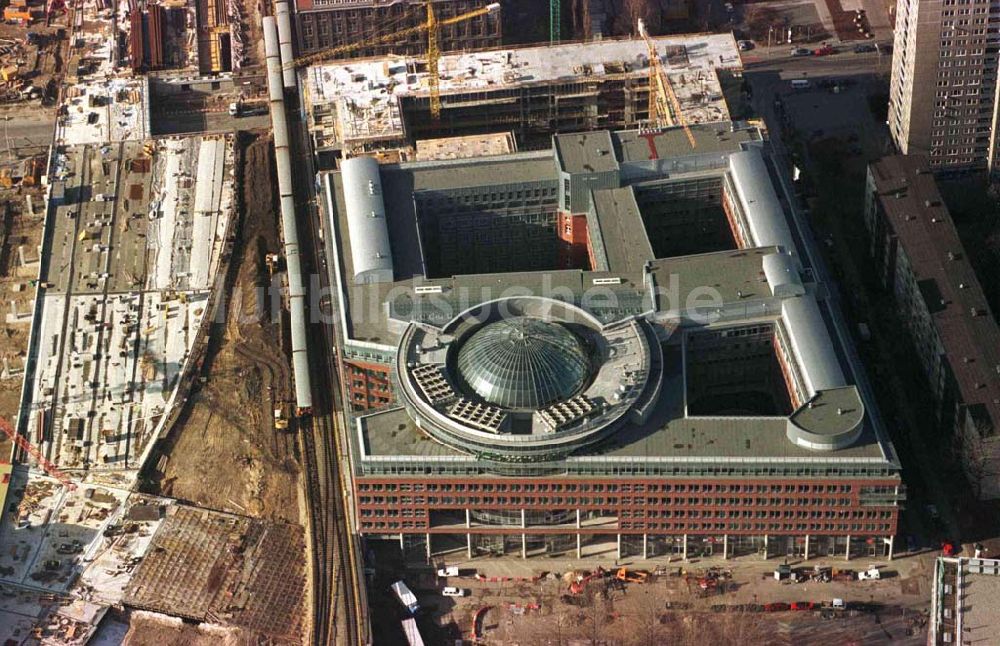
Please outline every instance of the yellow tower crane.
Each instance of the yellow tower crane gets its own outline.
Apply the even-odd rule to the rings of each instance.
[[[475,10],[451,17],[438,20],[434,13],[431,2],[427,2],[427,19],[423,24],[400,30],[384,35],[322,50],[296,58],[284,64],[284,68],[300,68],[350,53],[371,46],[396,42],[415,33],[428,32],[427,64],[428,70],[430,98],[430,109],[432,118],[438,119],[441,111],[439,88],[440,79],[438,69],[440,54],[438,42],[438,30],[443,26],[460,23],[477,17],[494,13],[500,9],[500,2],[495,2]]]
[[[440,79],[439,72],[439,62],[440,54],[438,46],[438,23],[433,8],[432,2],[427,2],[426,6],[427,16],[426,22],[428,38],[427,55],[427,60],[430,100],[430,111],[433,121],[439,121],[441,109],[439,86]]]
[[[656,127],[667,127],[678,125],[682,127],[692,148],[697,148],[696,140],[683,114],[681,107],[668,76],[662,65],[654,43],[647,31],[643,19],[638,19],[638,31],[647,44],[650,71],[649,86],[649,115],[651,123]]]

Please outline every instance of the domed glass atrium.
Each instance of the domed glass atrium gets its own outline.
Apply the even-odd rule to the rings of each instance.
[[[487,325],[475,332],[459,350],[457,362],[458,373],[469,389],[490,403],[508,409],[540,409],[551,403],[571,397],[582,389],[590,374],[590,365],[580,339],[572,332],[562,325],[532,317],[521,316],[502,320]]]

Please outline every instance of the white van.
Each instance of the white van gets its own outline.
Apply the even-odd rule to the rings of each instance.
[[[873,567],[866,571],[862,571],[858,573],[858,580],[879,580],[881,577],[879,568]]]
[[[806,79],[794,79],[790,82],[792,89],[796,90],[807,89],[812,86],[811,85],[810,81]]]
[[[462,597],[466,596],[466,590],[456,587],[450,587],[443,587],[441,595],[449,597]]]

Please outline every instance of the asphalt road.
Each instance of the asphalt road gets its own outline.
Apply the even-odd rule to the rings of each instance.
[[[4,127],[0,135],[0,151],[5,151],[9,142],[9,146],[13,149],[47,147],[52,143],[56,119],[54,111],[50,110],[40,110],[36,106],[29,109],[25,107],[12,110],[0,111],[0,123]]]
[[[877,52],[854,53],[855,44],[832,45],[836,53],[825,56],[790,56],[793,46],[783,44],[770,47],[762,46],[750,51],[743,53],[742,57],[747,73],[765,70],[779,71],[783,79],[807,78],[820,78],[833,75],[884,74],[888,75],[891,71],[891,55],[884,55]]]
[[[194,133],[233,132],[237,130],[268,130],[271,126],[269,114],[265,112],[260,115],[240,117],[232,117],[226,111],[214,112],[188,111],[190,112],[174,112],[163,114],[154,114],[152,121],[152,127],[153,135],[161,135]]]

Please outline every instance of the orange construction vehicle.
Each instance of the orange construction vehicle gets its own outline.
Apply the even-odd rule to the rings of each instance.
[[[576,581],[570,582],[569,589],[570,594],[575,595],[581,594],[584,590],[589,582],[596,579],[605,577],[605,570],[599,566],[591,573],[583,577]]]
[[[4,10],[3,18],[6,23],[19,23],[23,25],[29,25],[35,20],[35,15],[29,10],[25,8],[7,7]]]
[[[641,571],[635,571],[629,572],[624,566],[616,572],[616,578],[619,580],[632,583],[645,583],[648,577],[648,573]]]

